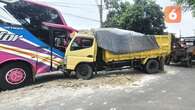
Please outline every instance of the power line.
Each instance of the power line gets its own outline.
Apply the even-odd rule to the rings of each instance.
[[[91,18],[79,16],[80,15],[76,15],[69,13],[62,13],[64,14],[72,16],[78,18],[91,21],[96,22],[101,22],[99,20]]]
[[[57,4],[52,4],[58,7],[65,8],[76,9],[82,12],[93,13],[98,13],[98,10],[94,11],[96,10],[91,10],[84,8],[72,6],[69,6]]]
[[[53,4],[51,5],[59,6],[63,7],[72,8],[84,9],[84,7],[82,6],[74,6],[63,4]],[[100,5],[95,5],[98,7]],[[104,9],[103,5],[102,8]],[[85,8],[86,8],[86,7],[85,6]],[[91,8],[92,8],[92,7],[91,6]]]
[[[93,7],[98,5],[96,4],[82,4],[78,3],[80,4],[76,3],[72,3],[62,2],[51,2],[45,1],[48,3],[56,3],[69,5],[73,5],[86,6],[93,6]]]
[[[66,5],[60,4],[51,4],[53,5],[62,7],[73,8],[83,9],[83,7],[73,6]]]
[[[72,5],[76,5],[72,3],[56,2],[45,2],[43,3],[48,3],[49,4],[54,3],[51,5],[55,5],[63,7],[71,8],[84,9],[82,7],[74,6],[70,6]],[[96,22],[101,22],[99,20],[91,18],[81,16],[77,15],[76,15],[69,13],[61,12],[64,14],[74,17],[82,19],[91,21]],[[83,5],[94,6],[92,7],[97,6],[99,5],[91,4],[75,4],[78,5]],[[59,4],[53,4],[55,3],[61,3]]]

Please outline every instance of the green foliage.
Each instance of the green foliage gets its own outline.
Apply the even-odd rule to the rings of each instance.
[[[106,21],[104,22],[104,26],[107,27],[113,27],[120,28],[124,29],[131,30],[147,34],[162,34],[165,27],[163,16],[163,12],[161,11],[161,7],[154,2],[155,1],[147,0],[134,0],[134,4],[130,4],[129,2],[123,2],[120,0],[105,0],[106,8],[108,9],[109,13],[108,13]]]
[[[191,8],[195,7],[195,0],[171,0],[174,1],[179,4],[182,5],[187,8]]]
[[[180,5],[182,5],[185,10],[191,10],[192,11],[194,16],[195,16],[195,0],[171,0],[173,1]]]

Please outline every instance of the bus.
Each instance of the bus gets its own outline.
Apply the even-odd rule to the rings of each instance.
[[[18,88],[29,84],[33,82],[35,78],[35,76],[49,72],[58,70],[63,63],[64,55],[68,43],[71,39],[70,35],[74,32],[77,32],[77,30],[67,25],[60,11],[59,11],[53,7],[43,4],[28,0],[0,0],[0,89],[5,90]]]

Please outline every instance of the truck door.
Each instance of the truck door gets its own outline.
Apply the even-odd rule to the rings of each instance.
[[[95,50],[96,46],[95,43],[94,38],[86,37],[76,37],[71,43],[67,50],[66,56],[67,62],[67,68],[69,69],[73,69],[71,70],[75,69],[75,68],[79,63],[88,62],[94,62],[96,58]]]

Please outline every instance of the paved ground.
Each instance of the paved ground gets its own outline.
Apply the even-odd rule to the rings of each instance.
[[[191,68],[186,68],[180,67],[170,66],[165,68],[168,72],[154,75],[147,75],[143,76],[142,80],[135,81],[131,86],[123,86],[109,87],[111,86],[105,87],[92,88],[90,87],[82,87],[78,89],[70,89],[64,90],[59,87],[51,90],[49,92],[47,91],[44,93],[34,93],[32,92],[24,96],[24,98],[18,97],[17,101],[12,101],[11,99],[6,102],[6,100],[2,101],[1,100],[0,109],[5,110],[194,110],[195,106],[195,67]],[[36,96],[38,97],[34,97],[35,101],[32,100],[30,96],[36,94],[40,94]],[[14,91],[8,91],[8,94],[14,94]],[[55,98],[51,96],[55,94]],[[41,86],[39,89],[42,90]],[[29,91],[23,93],[30,92]]]

